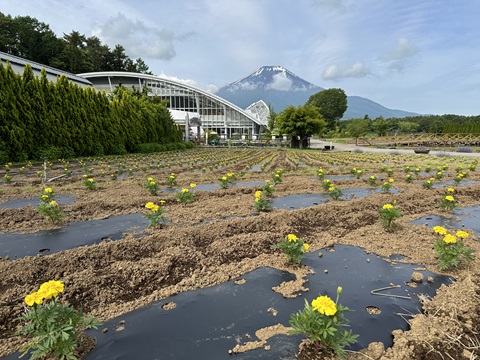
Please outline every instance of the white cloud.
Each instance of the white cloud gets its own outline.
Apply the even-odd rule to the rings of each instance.
[[[341,78],[357,78],[364,77],[372,73],[361,63],[356,63],[350,66],[343,66],[335,64],[328,66],[323,72],[321,77],[325,80],[337,80]]]
[[[233,85],[231,89],[229,89],[230,91],[243,90],[254,90],[257,88],[257,84],[251,83],[248,81],[244,81],[242,82],[238,82]]]
[[[219,87],[213,84],[209,84],[206,88],[206,90],[207,92],[215,94],[217,91],[218,93]]]
[[[410,60],[417,55],[420,51],[420,49],[413,45],[405,38],[400,38],[394,48],[380,55],[380,60],[389,64],[388,67],[392,70],[399,72],[402,72],[408,65]]]
[[[161,29],[154,27],[150,27],[141,21],[128,19],[125,15],[118,13],[116,17],[109,18],[104,24],[98,25],[94,32],[102,41],[113,47],[117,44],[121,44],[130,58],[147,58],[169,60],[176,56],[175,46],[175,42],[186,39],[194,35],[194,33],[177,34],[172,31],[165,29]]]
[[[286,77],[284,73],[278,73],[274,75],[273,76],[273,81],[270,83],[266,85],[266,89],[270,89],[283,91],[287,91],[291,89],[292,81]]]
[[[173,76],[169,76],[163,73],[157,75],[158,77],[186,84],[191,86],[198,87],[196,81],[189,79],[183,79]]]

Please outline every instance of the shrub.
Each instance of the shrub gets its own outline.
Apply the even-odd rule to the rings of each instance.
[[[440,236],[434,245],[435,255],[439,260],[439,264],[438,265],[441,270],[446,270],[454,267],[458,267],[462,259],[469,262],[473,259],[472,250],[469,249],[463,244],[462,239],[466,239],[469,235],[468,233],[462,230],[456,231],[455,235],[448,233],[446,229],[440,226],[433,227],[434,232]]]

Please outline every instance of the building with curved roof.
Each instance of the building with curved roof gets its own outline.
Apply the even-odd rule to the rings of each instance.
[[[65,75],[69,81],[71,81],[83,87],[87,87],[92,85],[90,81],[89,81],[83,77],[41,64],[16,56],[2,52],[0,52],[0,62],[6,67],[9,63],[13,71],[18,74],[23,74],[24,69],[27,64],[31,66],[32,69],[35,76],[40,77],[42,69],[45,69],[47,80],[55,82],[61,75]]]
[[[168,100],[167,106],[170,110],[177,124],[189,127],[193,124],[200,124],[204,131],[209,130],[214,131],[230,139],[233,134],[255,139],[267,126],[266,119],[253,112],[244,110],[222,98],[203,90],[181,82],[157,76],[145,74],[128,72],[94,72],[77,75],[90,81],[95,89],[111,92],[120,85],[129,88],[133,88],[142,92],[147,89],[149,95]]]

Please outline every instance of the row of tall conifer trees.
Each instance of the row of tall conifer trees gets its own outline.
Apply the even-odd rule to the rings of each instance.
[[[30,65],[26,65],[22,75],[15,73],[9,63],[5,66],[0,63],[0,159],[4,161],[24,161],[28,159],[39,159],[52,152],[65,158],[117,154],[133,152],[139,144],[150,143],[170,144],[182,141],[182,133],[177,127],[164,103],[154,101],[141,94],[135,94],[124,88],[117,89],[114,96],[108,96],[103,92],[98,92],[92,88],[84,88],[70,81],[63,75],[54,82],[48,80],[44,68],[39,78],[35,75]]]

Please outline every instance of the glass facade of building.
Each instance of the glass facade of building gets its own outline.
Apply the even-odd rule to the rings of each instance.
[[[189,85],[156,76],[136,73],[114,72],[99,72],[93,73],[78,74],[90,81],[95,89],[110,92],[120,85],[142,91],[146,87],[150,96],[157,96],[161,99],[167,99],[169,109],[195,113],[199,115],[203,130],[211,130],[223,135],[228,138],[238,135],[243,135],[248,138],[260,133],[267,127],[266,120],[259,117],[257,113],[246,111],[227,101],[215,95]]]

